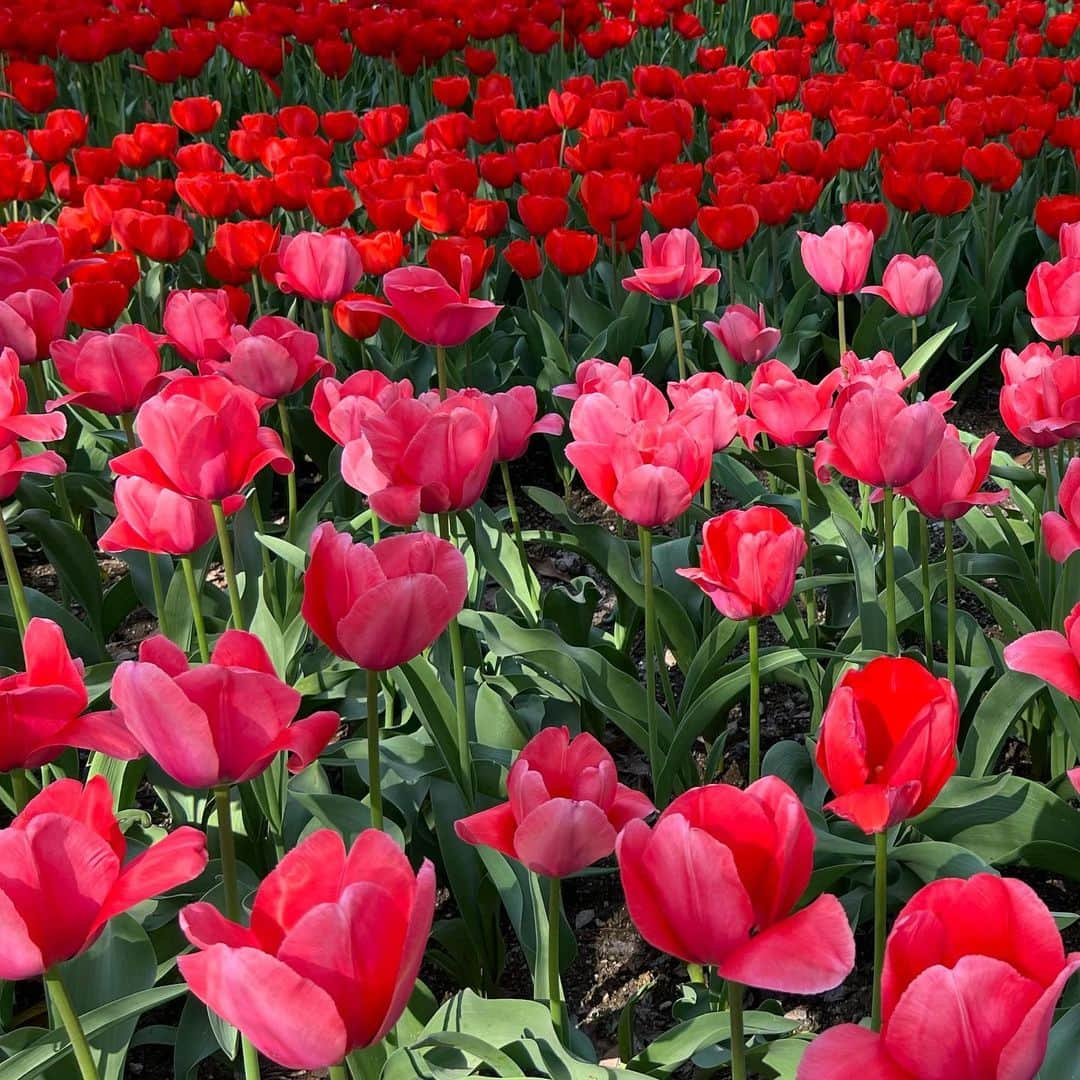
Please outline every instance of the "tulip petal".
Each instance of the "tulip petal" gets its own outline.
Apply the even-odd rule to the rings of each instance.
[[[1027,1080],[1035,1074],[1046,1055],[1047,1045],[1056,1005],[1068,981],[1080,967],[1080,953],[1073,953],[1068,958],[1065,965],[1054,980],[1024,1017],[1016,1033],[1004,1049],[998,1063],[998,1070],[995,1080]]]
[[[838,899],[830,894],[824,894],[802,910],[768,927],[739,947],[717,966],[717,972],[724,978],[752,987],[786,993],[817,994],[837,987],[853,969],[855,960],[854,938],[844,910]]]
[[[179,913],[180,927],[190,943],[203,951],[215,945],[224,945],[230,948],[258,947],[258,942],[250,930],[228,919],[212,904],[205,902],[197,902],[185,906]]]
[[[456,821],[454,826],[457,836],[465,843],[488,846],[510,857],[516,857],[514,838],[517,827],[517,823],[510,803],[506,802]]]
[[[0,830],[0,978],[11,981],[40,975],[48,966],[34,937],[34,928],[37,923],[37,871],[28,840],[19,829]]]
[[[284,751],[288,754],[287,767],[291,773],[299,773],[314,761],[334,737],[341,723],[339,715],[331,711],[319,711],[288,726],[283,732],[274,748],[274,752]]]
[[[686,479],[675,469],[653,465],[640,465],[618,480],[613,494],[612,505],[618,513],[639,525],[649,528],[671,522],[688,508],[693,497],[693,493]]]
[[[216,945],[205,951],[180,957],[177,962],[181,972],[195,996],[225,1020],[234,1025],[269,1059],[289,1069],[318,1069],[341,1063],[347,1051],[345,1026],[330,995],[271,955],[251,948],[231,949],[224,945]]]
[[[1065,637],[1058,632],[1046,630],[1027,634],[1006,646],[1004,652],[1005,663],[1012,670],[1036,676],[1070,697],[1080,700],[1080,666]]]
[[[881,1035],[854,1024],[845,1024],[830,1029],[815,1038],[800,1060],[796,1080],[918,1080],[917,1076],[900,1067],[889,1057]]]
[[[227,630],[216,642],[211,657],[211,663],[219,666],[241,668],[257,671],[277,678],[277,673],[265,647],[257,635],[241,630]]]
[[[554,798],[538,807],[519,823],[514,839],[517,858],[527,867],[537,873],[552,877],[562,877],[582,869],[611,854],[615,847],[616,833],[603,810],[594,803],[563,798]]]
[[[97,751],[120,760],[133,760],[142,756],[145,750],[126,728],[119,713],[114,710],[82,714],[56,734],[54,746],[72,747]]]
[[[825,804],[825,808],[853,823],[868,835],[876,833],[907,818],[920,795],[921,785],[919,781],[911,781],[898,787],[889,787],[879,784],[868,784]]]

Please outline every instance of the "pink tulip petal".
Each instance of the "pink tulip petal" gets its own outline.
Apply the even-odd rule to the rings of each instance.
[[[845,1024],[830,1029],[815,1038],[804,1054],[798,1066],[797,1080],[919,1080],[918,1076],[897,1065],[889,1056],[881,1036],[855,1024]]]
[[[219,944],[231,948],[258,947],[258,942],[250,930],[228,919],[216,908],[208,902],[197,902],[185,906],[180,912],[179,919],[181,928],[190,943],[200,949],[206,949]]]
[[[1068,958],[1065,965],[1035,1004],[1024,1016],[1016,1033],[1004,1049],[998,1063],[998,1070],[995,1080],[1029,1080],[1037,1071],[1045,1058],[1050,1031],[1053,1021],[1055,1008],[1067,982],[1080,967],[1080,953],[1073,953]]]
[[[603,811],[594,803],[555,797],[540,806],[519,823],[514,840],[516,856],[525,866],[537,873],[552,877],[562,877],[585,868],[611,854],[615,845],[616,833]]]
[[[1054,631],[1045,630],[1031,633],[1023,636],[1005,647],[1004,656],[1006,665],[1014,671],[1037,676],[1070,697],[1080,700],[1080,666],[1065,637]]]

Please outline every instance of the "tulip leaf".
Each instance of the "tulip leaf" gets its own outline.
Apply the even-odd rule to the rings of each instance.
[[[1055,1023],[1050,1032],[1047,1053],[1036,1080],[1080,1080],[1080,1054],[1076,1051],[1080,1043],[1080,1005],[1075,1005],[1070,1009]]]
[[[902,367],[902,371],[905,377],[921,374],[943,345],[956,330],[956,322],[935,333],[935,334],[919,345]]]
[[[992,770],[1007,737],[1019,715],[1044,686],[1041,680],[1015,672],[1008,671],[997,680],[980,703],[962,744],[959,767],[961,773],[974,777],[983,777]]]
[[[854,572],[856,593],[859,611],[859,631],[862,647],[867,650],[884,651],[886,646],[886,623],[884,606],[879,603],[875,560],[870,549],[859,530],[845,519],[837,517],[835,523],[848,550]]]
[[[258,542],[297,570],[302,572],[306,569],[307,559],[307,553],[301,548],[281,538],[256,531],[254,535]]]

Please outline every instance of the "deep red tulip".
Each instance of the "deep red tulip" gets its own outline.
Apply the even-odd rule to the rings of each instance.
[[[742,248],[758,229],[760,219],[757,209],[753,206],[745,203],[720,207],[710,206],[702,207],[697,218],[699,228],[715,247],[723,251],[734,251]]]
[[[870,834],[880,832],[924,811],[933,801],[957,768],[956,746],[959,718],[956,690],[946,678],[937,679],[920,664],[908,658],[879,657],[860,670],[848,670],[831,695],[822,720],[816,754],[818,765],[836,796],[826,807]]]
[[[1029,279],[1026,289],[1026,302],[1035,332],[1047,341],[1059,341],[1070,337],[1080,331],[1080,258],[1064,258],[1056,263],[1042,262],[1036,266]]]
[[[845,221],[859,223],[870,229],[877,240],[889,230],[889,212],[887,207],[884,203],[876,202],[851,202],[844,204],[843,209]]]
[[[758,435],[763,433],[779,445],[805,447],[813,445],[829,425],[832,409],[833,395],[843,376],[842,371],[833,370],[818,385],[800,379],[784,364],[777,360],[768,360],[754,371],[749,394],[749,406],[751,413],[740,425],[740,433],[751,448]]]
[[[798,1067],[797,1080],[1033,1080],[1044,1060],[1055,1006],[1068,980],[1080,966],[1080,953],[1066,954],[1052,914],[1029,886],[1018,880],[981,872],[966,880],[942,879],[923,887],[901,911],[888,938],[882,976],[883,1022],[880,1034],[850,1023],[831,1029],[811,1042]]]
[[[125,249],[156,262],[170,263],[178,261],[191,247],[194,241],[194,235],[190,225],[186,221],[167,213],[152,213],[135,209],[120,209],[113,214],[111,224],[112,235],[118,244]]]
[[[832,894],[824,894],[796,913],[792,912],[810,881],[813,865],[814,831],[800,800],[783,781],[770,775],[741,790],[723,783],[690,789],[666,807],[651,830],[643,822],[631,821],[620,834],[616,848],[629,914],[637,929],[651,945],[686,962],[712,966],[719,976],[744,985],[787,993],[819,993],[837,986],[854,967],[854,940],[843,908]]]
[[[428,267],[412,266],[391,270],[381,280],[386,302],[366,298],[343,302],[347,309],[376,313],[397,323],[408,336],[425,345],[450,348],[461,344],[495,320],[502,306],[469,296],[468,286],[471,282],[471,260],[466,256],[461,259],[463,284],[456,290],[439,271]]]
[[[112,796],[105,778],[97,775],[84,786],[74,779],[56,780],[35,797],[0,835],[4,874],[0,894],[3,898],[3,915],[0,919],[0,977],[12,981],[34,977],[90,948],[110,918],[198,876],[207,865],[206,838],[198,829],[183,826],[124,865],[126,842],[112,808]]]
[[[68,404],[76,404],[110,415],[133,412],[144,400],[158,389],[163,381],[159,348],[166,339],[137,324],[130,324],[110,334],[93,331],[84,332],[76,341],[55,341],[51,351],[58,375],[71,392],[48,403],[49,410]]]
[[[199,363],[200,372],[221,374],[263,398],[276,401],[295,393],[312,378],[333,374],[333,365],[318,354],[319,340],[315,334],[302,329],[290,320],[279,316],[262,316],[247,328],[237,325],[232,328],[232,342],[225,345],[230,352],[226,361],[205,360]]]
[[[972,451],[960,440],[956,427],[947,425],[939,448],[925,469],[912,481],[898,490],[900,494],[910,499],[926,518],[956,520],[975,506],[996,505],[1008,499],[1008,491],[985,492],[980,490],[989,475],[992,454],[998,438],[996,434],[986,435]]]
[[[937,452],[945,433],[946,424],[937,401],[925,401],[910,405],[894,390],[857,383],[847,387],[838,394],[829,423],[828,438],[816,445],[815,470],[820,481],[827,482],[833,470],[848,478],[877,487],[900,487],[911,482],[925,469]]]
[[[862,293],[880,296],[899,314],[912,318],[926,315],[937,302],[943,290],[943,279],[934,259],[926,254],[916,257],[899,253],[891,259],[883,274],[881,286],[867,286],[862,289]]]
[[[249,1039],[269,1059],[289,1069],[320,1069],[340,1064],[350,1051],[378,1043],[397,1022],[412,994],[433,920],[435,899],[435,871],[426,859],[415,876],[407,859],[389,836],[374,829],[362,832],[347,853],[339,833],[320,829],[298,844],[261,883],[255,894],[249,928],[227,921],[213,905],[203,902],[184,907],[179,918],[186,937],[200,951],[180,957],[177,965],[195,996]]]
[[[1062,479],[1058,494],[1058,504],[1062,512],[1052,511],[1042,514],[1042,535],[1046,551],[1055,562],[1064,563],[1072,553],[1080,549],[1080,459],[1073,458],[1069,464]]]
[[[81,661],[71,657],[60,626],[48,619],[32,618],[28,626],[23,644],[26,667],[24,672],[0,678],[0,699],[3,703],[3,722],[0,743],[0,773],[16,768],[35,768],[53,761],[68,747],[99,750],[108,755],[125,760],[140,756],[141,748],[114,718],[84,713],[88,702]]]
[[[170,115],[173,122],[180,129],[190,134],[202,134],[212,129],[221,117],[222,107],[220,102],[207,97],[193,97],[174,101],[170,107]]]
[[[232,342],[231,331],[237,320],[225,290],[176,290],[169,294],[165,304],[163,326],[169,341],[186,360],[196,363],[208,360],[223,360]]]
[[[137,476],[120,476],[115,481],[113,496],[117,511],[116,517],[99,539],[99,547],[106,552],[141,551],[182,556],[189,555],[201,548],[215,534],[215,523],[210,503],[206,500],[189,498]]]
[[[759,304],[758,311],[740,304],[730,304],[718,321],[708,321],[703,324],[705,329],[722,344],[729,355],[736,363],[754,365],[761,363],[774,352],[781,339],[781,330],[768,326],[764,305]]]
[[[401,534],[382,540],[371,546],[353,542],[348,534],[336,532],[329,522],[318,526],[312,536],[310,561],[304,577],[303,617],[316,635],[334,652],[369,670],[388,670],[418,656],[436,640],[462,608],[468,591],[465,559],[453,545],[425,532]]]
[[[1004,382],[999,399],[999,410],[1006,425],[1014,436],[1026,445],[1041,448],[1057,445],[1063,439],[1080,436],[1080,414],[1076,411],[1080,404],[1080,357],[1062,354],[1060,347],[1052,350],[1042,342],[1033,342],[1018,354],[1009,349],[1003,350],[1001,364]]]
[[[643,292],[657,302],[674,303],[690,295],[695,288],[716,283],[720,278],[720,270],[703,268],[700,246],[695,236],[686,229],[674,229],[667,233],[662,233],[653,238],[646,233],[641,236],[643,266],[635,270],[632,275],[623,279],[623,287],[630,291]]]
[[[853,222],[834,225],[821,236],[802,231],[798,232],[801,242],[801,257],[806,270],[823,291],[831,295],[838,296],[856,292],[864,285],[868,270],[874,241],[874,235],[863,225]]]
[[[523,280],[533,280],[541,275],[543,268],[540,250],[535,240],[527,240],[519,239],[510,242],[503,251],[503,257],[515,274]]]
[[[21,439],[43,442],[63,438],[67,428],[66,419],[62,417],[27,413],[28,396],[25,384],[20,374],[20,359],[13,349],[5,347],[0,352],[0,447],[10,446]]]
[[[595,261],[598,250],[598,238],[594,235],[576,230],[564,228],[555,228],[544,237],[543,247],[546,256],[559,272],[567,276],[577,276],[585,273]]]
[[[113,718],[121,723],[167,774],[186,787],[198,790],[245,782],[262,773],[280,751],[288,754],[288,770],[298,773],[319,756],[340,725],[338,714],[326,710],[295,721],[302,695],[280,680],[262,643],[254,634],[229,629],[217,640],[209,663],[191,668],[183,651],[162,635],[151,637],[140,645],[138,662],[126,661],[119,666],[112,681]]]
[[[292,471],[293,463],[285,453],[277,432],[259,425],[258,399],[249,391],[219,376],[184,376],[173,381],[141,407],[134,423],[141,446],[113,459],[110,467],[119,476],[137,476],[158,486],[192,498],[223,502],[228,513],[243,506],[243,492],[267,464],[280,474]]]
[[[466,843],[488,846],[516,860],[537,874],[559,878],[580,871],[614,852],[617,837],[627,823],[649,816],[656,810],[648,797],[619,783],[612,755],[592,736],[584,732],[571,739],[568,728],[546,728],[528,742],[512,765],[506,781],[508,801],[455,822],[455,832]]]
[[[700,554],[700,568],[678,568],[677,573],[698,585],[722,614],[731,619],[747,619],[775,615],[784,609],[793,594],[796,573],[807,551],[803,531],[778,510],[772,507],[758,506],[745,511],[734,509],[707,521],[703,527],[703,544]]]
[[[1004,653],[1005,664],[1013,670],[1036,676],[1068,696],[1080,701],[1080,604],[1076,604],[1064,621],[1064,634],[1050,630],[1042,630],[1024,635],[1006,646]]]

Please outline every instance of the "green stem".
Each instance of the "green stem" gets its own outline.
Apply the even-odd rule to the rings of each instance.
[[[671,302],[671,310],[678,365],[679,381],[685,381],[687,377],[687,365],[682,335],[680,314],[677,302]]]
[[[216,817],[218,827],[222,880],[225,898],[225,913],[230,920],[239,923],[242,917],[238,892],[235,845],[230,810],[230,790],[228,786],[218,786],[213,789]]]
[[[957,657],[956,636],[957,611],[956,606],[956,582],[953,522],[947,519],[944,523],[945,541],[947,599],[947,677],[951,682],[955,682]]]
[[[466,705],[466,691],[463,646],[459,621],[456,615],[449,623],[449,629],[455,693],[456,737],[458,746],[460,770],[465,787],[468,801],[472,801],[474,788],[472,770],[472,761]],[[453,543],[449,513],[438,514],[440,530],[443,539]]]
[[[200,591],[195,576],[193,565],[190,557],[184,556],[180,560],[192,615],[201,661],[206,664],[209,660],[209,651],[206,630],[201,605]]]
[[[747,1073],[745,1047],[746,1043],[743,1018],[743,986],[728,980],[727,991],[730,1032],[731,1064],[731,1080],[746,1080]]]
[[[810,517],[807,472],[807,453],[802,447],[796,449],[796,459],[798,475],[801,520],[803,525],[807,551],[804,560],[805,573],[808,578],[813,576],[813,545],[812,526]],[[817,616],[815,591],[811,588],[806,590],[804,594],[809,644],[812,649],[816,646],[817,630]]]
[[[892,655],[898,655],[899,649],[897,628],[895,574],[894,525],[893,490],[886,486],[883,490],[883,534],[885,557],[887,636],[887,651]]]
[[[749,701],[749,781],[754,783],[760,776],[760,684],[759,661],[759,630],[757,618],[750,618],[748,625],[749,658],[750,674]]]
[[[133,414],[129,412],[120,414],[121,426],[126,438],[128,449],[134,449],[137,445],[137,439],[134,427],[134,419]]]
[[[840,354],[841,359],[845,355],[848,350],[847,344],[846,327],[846,320],[844,296],[840,294],[837,298],[838,326],[838,338]]]
[[[58,970],[54,967],[44,972],[44,981],[50,1000],[68,1035],[82,1080],[99,1080],[96,1065],[82,1025]]]
[[[31,617],[26,596],[5,520],[0,511],[0,553],[18,629],[21,640],[24,636]]]
[[[920,515],[922,604],[923,612],[924,649],[929,670],[934,671],[934,655],[932,597],[929,553],[930,541],[929,526],[926,518]]]
[[[329,1080],[349,1080],[349,1074],[346,1065],[341,1065],[331,1066],[329,1070]]]
[[[881,983],[887,931],[887,898],[888,858],[887,854],[888,838],[885,830],[874,835],[875,853],[874,899],[874,966],[871,1026],[873,1031],[880,1031],[882,1015],[882,1004]]]
[[[295,467],[287,475],[287,522],[286,539],[291,543],[294,537],[298,503],[296,474]],[[281,429],[283,446],[286,454],[293,459],[293,447],[291,426],[286,405],[283,399],[277,402],[277,408]]]
[[[911,318],[911,335],[912,353],[916,352],[918,345],[918,326],[916,318]]]
[[[531,571],[521,531],[519,515],[510,475],[508,463],[503,460],[500,464],[501,475],[514,539],[523,573],[529,593],[529,599],[535,605],[539,605],[539,597],[534,586],[534,576]]]
[[[159,567],[156,554],[152,552],[147,553],[156,614],[160,633],[166,637],[170,637],[165,616],[165,596]]]
[[[639,534],[644,596],[646,698],[649,761],[652,776],[657,778],[661,766],[656,705],[656,623],[651,530],[639,525]]]
[[[1057,508],[1057,495],[1054,465],[1050,448],[1044,448],[1043,452],[1045,467],[1046,484],[1044,494],[1044,510],[1051,511]]]
[[[215,501],[212,506],[230,603],[233,626],[237,629],[245,629],[238,586],[236,578],[232,546],[229,535],[224,511],[221,502]]]
[[[448,392],[447,359],[447,352],[445,346],[436,346],[436,357],[437,379],[438,389],[440,400],[445,400]]]
[[[262,317],[263,311],[261,292],[258,282],[258,270],[252,274],[251,281],[252,291],[257,317]]]
[[[329,305],[324,304],[322,308],[324,335],[324,344],[327,360],[336,367],[333,352],[333,324],[331,310]]]
[[[548,984],[550,1007],[553,1024],[563,1046],[568,1046],[568,1018],[561,1002],[560,987],[560,951],[559,944],[561,920],[561,879],[553,876],[549,881],[548,920]]]
[[[380,736],[378,703],[379,689],[379,675],[375,670],[367,670],[367,747],[371,817],[372,827],[383,830],[383,815],[381,785],[379,740]]]
[[[15,766],[9,773],[11,780],[13,797],[17,814],[23,810],[33,796],[32,788],[26,770]]]

